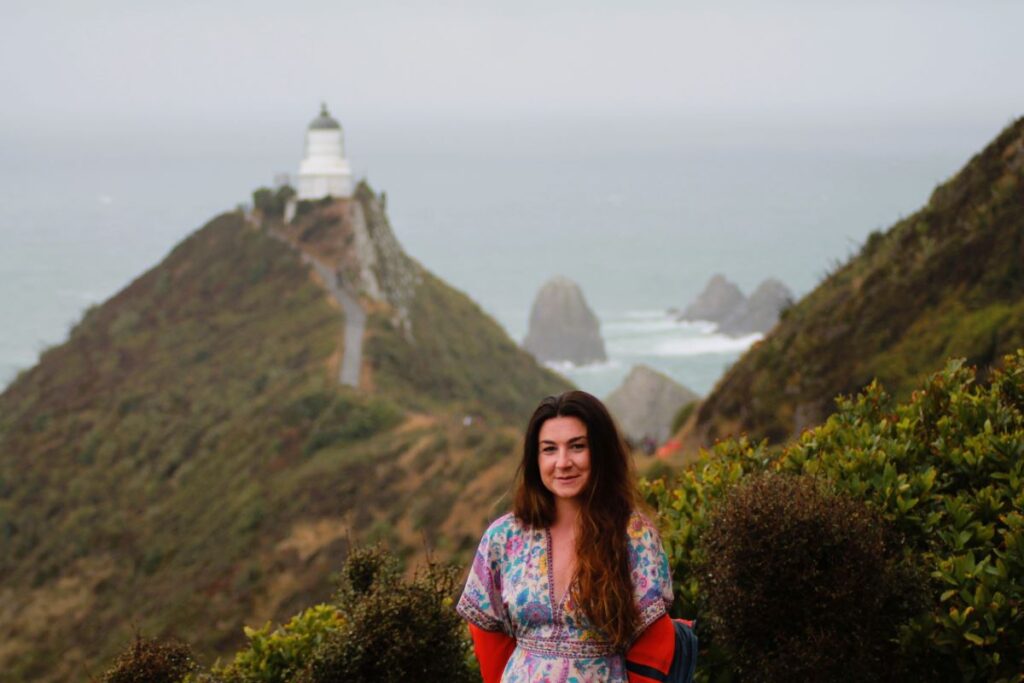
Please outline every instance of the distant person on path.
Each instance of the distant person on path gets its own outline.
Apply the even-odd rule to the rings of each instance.
[[[492,523],[482,538],[457,609],[469,624],[484,683],[539,683],[573,681],[643,682],[690,679],[696,654],[693,636],[681,644],[667,612],[673,597],[668,562],[657,530],[640,511],[629,454],[609,412],[597,398],[579,390],[543,399],[528,423],[513,510]]]

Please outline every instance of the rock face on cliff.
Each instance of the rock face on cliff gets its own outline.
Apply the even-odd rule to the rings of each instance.
[[[689,304],[680,315],[680,319],[692,321],[706,321],[720,323],[725,320],[742,306],[746,300],[745,296],[737,286],[720,274],[715,274],[708,282],[703,290],[694,301]]]
[[[542,362],[567,361],[580,365],[605,361],[607,357],[598,319],[586,302],[579,286],[567,278],[559,276],[547,282],[538,292],[531,310],[528,333],[522,346]]]
[[[361,298],[386,303],[396,324],[400,325],[407,336],[412,334],[410,311],[424,273],[423,268],[406,254],[394,235],[381,200],[365,182],[360,182],[352,199],[339,199],[300,203],[296,216],[290,223],[277,225],[274,229],[302,252],[310,255],[337,272],[341,284],[348,291]]]
[[[727,371],[710,395],[702,402],[686,440],[693,447],[744,432],[754,438],[784,441],[825,420],[835,409],[835,396],[854,394],[875,379],[900,400],[954,356],[980,368],[980,378],[1005,355],[1024,345],[1024,117],[1010,125],[955,176],[935,189],[923,208],[884,231],[871,234],[860,251],[793,306],[775,328]]]
[[[682,407],[700,398],[698,394],[667,376],[645,365],[635,365],[622,384],[607,397],[606,404],[627,437],[636,443],[648,436],[660,443],[670,437],[673,418]]]
[[[735,311],[719,324],[718,331],[731,336],[738,336],[755,333],[767,333],[778,321],[781,311],[792,303],[792,292],[778,279],[770,278],[760,284],[751,296]]]

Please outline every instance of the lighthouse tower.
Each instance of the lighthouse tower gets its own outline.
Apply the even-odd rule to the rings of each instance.
[[[319,199],[329,196],[337,198],[350,198],[353,193],[352,172],[344,153],[343,133],[340,124],[329,114],[326,104],[322,104],[319,116],[310,123],[306,134],[305,157],[300,164],[297,193],[299,200]]]

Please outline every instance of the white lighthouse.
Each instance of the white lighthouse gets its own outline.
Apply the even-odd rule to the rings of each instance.
[[[319,116],[311,122],[306,133],[305,156],[300,165],[298,178],[297,199],[302,200],[320,199],[329,196],[337,198],[350,198],[353,193],[353,184],[351,168],[345,156],[344,149],[343,131],[337,120],[330,116],[326,104],[322,104]]]

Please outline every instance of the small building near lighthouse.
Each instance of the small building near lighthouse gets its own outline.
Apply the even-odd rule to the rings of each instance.
[[[298,176],[297,200],[315,200],[330,196],[336,198],[350,198],[353,194],[353,180],[351,168],[345,156],[343,133],[341,126],[329,113],[326,104],[322,104],[319,116],[310,123],[306,133],[305,156],[301,163]]]

